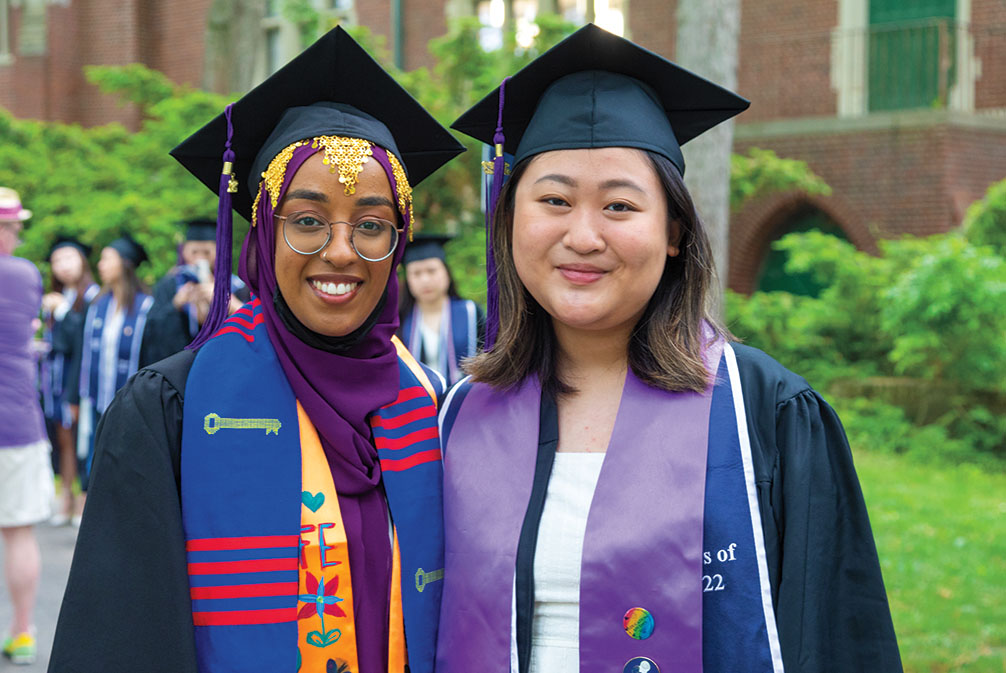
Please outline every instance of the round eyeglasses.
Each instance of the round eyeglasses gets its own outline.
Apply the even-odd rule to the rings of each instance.
[[[366,217],[354,222],[330,222],[319,214],[312,212],[295,212],[286,216],[274,215],[275,219],[282,220],[284,240],[294,252],[304,255],[316,254],[328,245],[333,235],[333,225],[342,223],[350,228],[350,244],[358,256],[367,261],[376,262],[384,260],[393,253],[398,243],[399,231],[392,222],[380,218]]]

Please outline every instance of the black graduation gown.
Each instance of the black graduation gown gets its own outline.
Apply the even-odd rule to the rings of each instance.
[[[769,573],[785,670],[790,673],[890,673],[903,671],[872,532],[848,442],[837,414],[805,381],[759,350],[733,343],[742,383]]]
[[[58,623],[49,668],[50,673],[120,672],[197,673],[180,498],[180,453],[183,400],[186,379],[196,354],[184,351],[139,372],[120,390],[98,424],[91,484]]]

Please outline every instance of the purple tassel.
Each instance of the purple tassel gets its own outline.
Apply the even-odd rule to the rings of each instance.
[[[493,245],[493,217],[503,184],[506,178],[505,172],[506,168],[503,148],[505,141],[503,130],[503,115],[505,92],[505,86],[510,77],[505,77],[499,88],[499,104],[497,125],[493,139],[495,155],[493,161],[491,187],[487,194],[486,221],[486,256],[487,302],[486,334],[484,351],[491,351],[495,342],[499,327],[499,295]]]
[[[237,183],[233,175],[233,164],[235,160],[235,154],[231,148],[233,129],[231,118],[232,104],[227,104],[224,114],[227,124],[227,135],[223,157],[224,167],[220,178],[216,236],[216,255],[214,275],[214,296],[206,319],[197,335],[186,348],[192,350],[198,349],[218,331],[228,316],[231,294],[233,220],[232,201],[231,193],[236,191]]]

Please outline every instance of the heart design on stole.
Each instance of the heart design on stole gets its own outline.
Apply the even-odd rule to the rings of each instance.
[[[308,491],[302,491],[302,503],[306,506],[313,512],[317,512],[323,504],[325,499],[324,494],[320,492],[316,494],[313,494]]]

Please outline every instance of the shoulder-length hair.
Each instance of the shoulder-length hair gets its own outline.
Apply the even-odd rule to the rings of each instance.
[[[645,151],[663,187],[668,207],[668,228],[679,228],[679,255],[667,258],[662,276],[631,336],[628,348],[628,362],[636,376],[651,386],[668,391],[705,391],[714,373],[707,372],[702,353],[710,335],[703,333],[705,323],[720,337],[731,338],[729,333],[711,313],[709,303],[715,275],[711,246],[691,198],[676,168],[664,156]],[[545,392],[555,395],[573,392],[573,388],[561,379],[557,370],[557,346],[550,316],[527,291],[517,274],[512,252],[513,220],[516,188],[532,158],[515,166],[510,178],[503,186],[493,217],[493,247],[499,293],[499,329],[493,349],[466,360],[464,368],[475,380],[503,390],[515,387],[530,376],[537,376]]]

